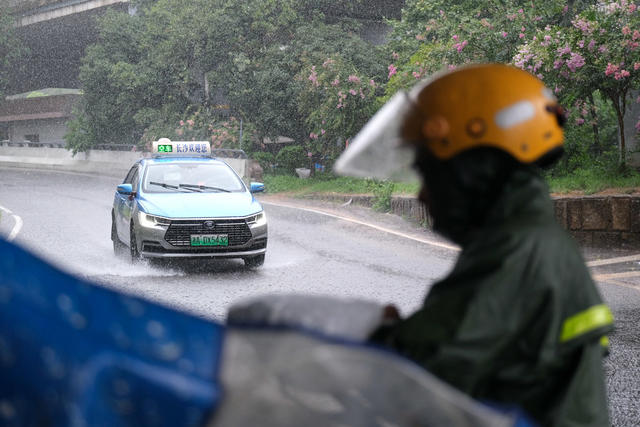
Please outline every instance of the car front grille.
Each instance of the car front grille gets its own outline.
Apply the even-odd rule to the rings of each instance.
[[[213,228],[208,228],[204,226],[205,221],[210,221],[203,218],[203,220],[172,220],[165,234],[165,240],[173,246],[191,246],[191,241],[190,239],[192,234],[224,234],[228,235],[229,246],[238,246],[246,244],[252,237],[249,227],[244,219],[211,219],[215,224]]]

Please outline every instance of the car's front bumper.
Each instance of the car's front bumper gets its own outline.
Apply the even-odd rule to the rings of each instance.
[[[157,225],[150,227],[137,224],[136,231],[136,240],[139,244],[139,250],[142,257],[157,258],[183,258],[200,257],[233,258],[250,257],[266,253],[267,239],[267,224],[257,225],[251,225],[247,223],[245,218],[228,219],[206,218],[184,219],[172,220],[170,225]],[[229,242],[228,246],[191,246],[189,237],[193,234],[227,234]],[[212,228],[205,228],[204,223],[212,220],[216,225]]]

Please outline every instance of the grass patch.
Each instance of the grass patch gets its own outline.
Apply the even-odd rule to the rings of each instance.
[[[605,170],[598,168],[593,168],[589,169],[584,168],[575,170],[569,174],[561,176],[547,176],[547,181],[552,193],[582,192],[587,195],[613,189],[621,193],[629,193],[633,192],[640,187],[640,173],[632,169],[618,170]]]
[[[364,194],[373,194],[371,180],[348,177],[338,177],[327,173],[314,176],[307,179],[301,179],[296,176],[282,175],[264,175],[264,182],[267,192],[272,193],[279,193],[283,192],[292,193],[296,195],[302,195],[318,193]],[[417,183],[395,183],[394,188],[393,195],[416,195],[420,185]]]
[[[551,193],[559,193],[580,192],[588,195],[613,189],[620,194],[640,192],[640,172],[631,169],[615,170],[600,168],[584,168],[575,170],[571,173],[558,176],[548,175],[546,177]],[[280,193],[284,192],[299,196],[321,193],[362,194],[374,195],[382,199],[385,194],[377,194],[376,189],[382,190],[380,182],[372,184],[372,180],[348,177],[338,177],[332,174],[324,173],[305,179],[301,179],[296,176],[284,175],[264,175],[264,181],[267,192],[272,193]],[[419,183],[394,182],[392,195],[397,196],[417,196],[420,187]]]

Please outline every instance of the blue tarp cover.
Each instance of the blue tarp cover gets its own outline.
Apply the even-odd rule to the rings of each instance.
[[[121,294],[68,275],[13,244],[0,240],[0,425],[19,426],[41,425],[68,426],[159,426],[198,425],[204,422],[220,400],[221,391],[217,381],[224,328],[218,324],[169,309],[141,299]]]

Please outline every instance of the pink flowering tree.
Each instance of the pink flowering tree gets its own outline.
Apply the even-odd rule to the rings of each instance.
[[[240,138],[240,120],[233,116],[226,117],[216,110],[202,108],[192,112],[188,112],[181,116],[175,116],[174,122],[168,122],[163,118],[155,122],[145,130],[142,139],[148,149],[151,142],[162,137],[167,137],[173,140],[196,141],[210,141],[212,149],[220,148],[241,149],[247,149],[257,138],[253,126],[245,122],[242,125],[242,142]]]
[[[565,12],[563,1],[547,0],[534,2],[513,0],[500,1],[496,0],[489,0],[481,2],[465,1],[454,4],[444,1],[425,2],[421,1],[408,2],[401,22],[395,24],[394,34],[399,41],[394,41],[393,35],[389,47],[390,51],[389,80],[386,91],[389,96],[399,89],[410,87],[417,81],[443,69],[451,69],[470,62],[510,62],[520,46],[526,39],[531,37],[540,29],[552,22],[559,22]]]
[[[373,78],[363,75],[348,61],[337,56],[327,58],[320,64],[314,65],[310,64],[298,75],[298,79],[304,83],[304,87],[300,94],[298,105],[300,112],[305,112],[305,125],[308,130],[307,148],[309,156],[313,161],[319,161],[324,164],[330,164],[342,151],[351,139],[375,112],[378,105],[376,98],[380,93],[380,83]]]
[[[557,26],[548,26],[529,38],[514,58],[515,65],[538,75],[552,88],[560,98],[572,111],[572,117],[576,125],[592,124],[596,141],[598,136],[596,103],[593,97],[598,94],[608,100],[617,120],[619,139],[619,161],[623,166],[626,161],[627,148],[625,139],[624,118],[629,99],[630,90],[640,88],[640,13],[635,4],[626,0],[619,0],[593,6],[574,17],[569,27]],[[640,122],[635,126],[640,132]]]

